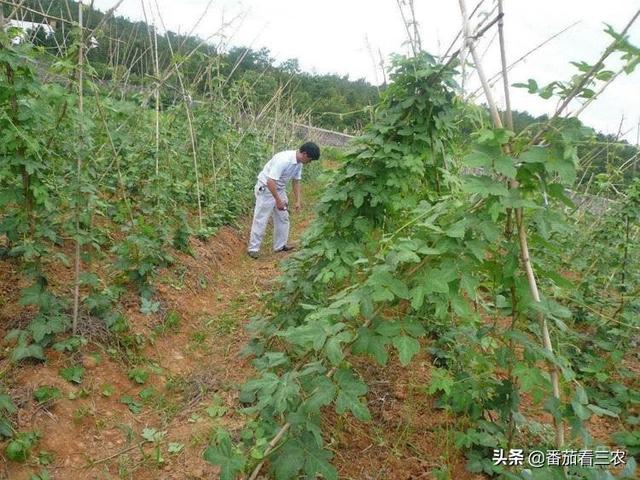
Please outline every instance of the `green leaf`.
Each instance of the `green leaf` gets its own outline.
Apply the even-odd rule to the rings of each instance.
[[[142,410],[143,405],[135,400],[134,398],[128,395],[122,395],[120,398],[120,402],[128,406],[129,410],[134,414],[139,414]]]
[[[336,470],[330,462],[331,457],[331,453],[319,448],[310,449],[306,451],[306,458],[304,470],[308,478],[317,478],[318,474],[325,480],[338,480],[338,475]]]
[[[421,308],[424,303],[424,299],[427,292],[424,285],[418,285],[412,289],[410,293],[411,305],[412,309],[417,311]]]
[[[269,372],[265,372],[261,378],[251,380],[245,383],[240,392],[239,398],[242,403],[253,403],[258,395],[266,397],[272,395],[278,387],[279,378],[275,373]]]
[[[445,235],[452,238],[464,238],[467,222],[466,220],[462,220],[457,222],[451,226],[445,231]]]
[[[361,327],[358,331],[358,337],[352,345],[352,352],[356,354],[366,354],[370,355],[381,365],[386,365],[388,354],[386,347],[386,345],[389,341],[387,337],[378,334],[374,332],[369,328]],[[400,332],[399,327],[396,331]]]
[[[20,305],[33,305],[45,310],[49,308],[51,304],[51,296],[40,282],[37,282],[32,285],[22,290],[22,294],[20,300]]]
[[[475,194],[479,194],[484,197],[491,195],[502,196],[508,196],[508,188],[502,183],[494,180],[490,177],[486,176],[462,176],[462,190],[467,193]]]
[[[576,178],[576,168],[573,159],[556,157],[551,157],[549,161],[545,165],[545,169],[549,172],[554,172],[558,174],[562,182],[566,185],[572,185]]]
[[[360,401],[359,397],[365,395],[368,390],[366,385],[362,382],[356,379],[351,371],[346,369],[339,369],[335,375],[335,379],[339,387],[338,394],[336,401],[336,412],[341,415],[347,411],[351,411],[356,418],[361,421],[366,422],[371,420],[371,416],[367,406]]]
[[[520,154],[520,155],[517,159],[518,161],[526,163],[539,163],[543,164],[548,161],[549,155],[549,151],[544,147],[540,147],[534,146],[528,150]]]
[[[5,453],[8,458],[13,461],[23,463],[29,458],[32,448],[36,445],[40,438],[40,434],[37,432],[19,432],[14,439],[10,441],[5,449]]]
[[[407,299],[409,298],[409,292],[405,283],[401,280],[395,277],[387,271],[379,270],[370,276],[367,283],[373,286],[375,289],[373,296],[376,301],[392,301],[396,297]],[[393,294],[389,296],[385,289]]]
[[[432,395],[437,392],[442,391],[445,395],[449,395],[451,393],[451,389],[455,382],[451,375],[447,370],[440,368],[433,370],[430,382],[429,383],[428,393]]]
[[[350,342],[353,337],[351,333],[347,331],[343,331],[332,337],[326,342],[325,349],[327,357],[333,365],[338,365],[342,361],[344,357],[344,353],[343,348],[341,344]]]
[[[309,348],[311,347],[316,350],[320,350],[322,348],[327,337],[327,333],[324,326],[327,322],[315,321],[297,327],[293,327],[278,335],[285,337],[291,344]]]
[[[581,420],[588,420],[591,416],[591,412],[583,405],[574,399],[571,403],[572,408],[577,417]]]
[[[127,373],[128,378],[132,381],[140,385],[144,384],[148,380],[149,374],[144,368],[131,368]]]
[[[337,472],[334,467],[330,464],[331,454],[316,445],[312,435],[308,434],[304,434],[299,438],[291,438],[287,440],[273,456],[272,465],[276,480],[288,480],[294,478],[299,478],[299,473],[302,469],[305,474],[305,478],[314,479],[321,475],[322,478],[328,480],[337,480]]]
[[[449,289],[448,282],[443,278],[443,276],[439,270],[435,270],[430,273],[424,280],[424,288],[427,293],[440,293],[449,294]]]
[[[336,395],[336,387],[332,381],[324,375],[316,378],[312,385],[312,394],[305,400],[304,407],[307,412],[314,414],[319,412],[321,407],[328,405],[333,401]]]
[[[7,419],[2,417],[0,417],[0,437],[11,438],[13,435],[13,430],[11,425]]]
[[[61,392],[58,388],[49,386],[40,386],[33,392],[34,398],[37,402],[42,403],[54,400],[59,398],[62,396]]]
[[[420,351],[420,343],[415,339],[411,337],[407,336],[400,336],[393,339],[393,345],[397,350],[399,355],[400,363],[404,366],[408,365],[413,357]]]
[[[66,380],[73,383],[79,384],[82,382],[82,378],[85,370],[82,366],[77,365],[75,366],[65,368],[61,368],[59,371],[60,376]]]
[[[2,410],[6,413],[8,414],[12,414],[16,412],[17,410],[9,395],[5,394],[0,394],[0,410]]]
[[[491,168],[492,164],[492,158],[487,154],[483,152],[479,151],[473,151],[463,157],[463,163],[468,166],[474,168]]]
[[[379,321],[375,327],[375,332],[383,336],[388,337],[393,337],[399,335],[401,332],[401,325],[398,321],[388,320],[384,319]]]
[[[116,389],[114,385],[110,384],[103,384],[101,388],[101,394],[106,397],[109,397],[113,395],[116,391]]]
[[[82,346],[87,344],[87,340],[83,337],[75,336],[77,337],[71,337],[62,341],[54,343],[52,346],[53,349],[60,352],[65,352],[63,351],[72,352],[77,350]]]
[[[152,387],[147,387],[139,392],[138,395],[143,401],[147,401],[153,399],[158,393],[156,389]]]
[[[615,418],[619,418],[619,417],[616,413],[604,408],[602,408],[596,405],[592,404],[588,404],[587,407],[589,409],[594,413],[599,416],[607,416]]]
[[[30,452],[26,449],[23,443],[18,441],[12,440],[14,441],[10,441],[5,449],[5,454],[8,459],[17,462],[22,463],[26,461]]]
[[[487,243],[482,240],[475,239],[471,240],[465,242],[465,243],[469,250],[474,256],[478,261],[484,261],[487,249]]]
[[[288,480],[295,477],[303,467],[305,462],[305,451],[300,441],[294,438],[288,440],[282,445],[272,461],[272,465],[276,480]]]
[[[270,402],[277,413],[281,413],[287,410],[289,403],[299,396],[300,387],[296,379],[297,372],[293,371],[289,371],[280,377],[275,392],[273,392]]]
[[[48,335],[63,332],[67,329],[67,323],[65,317],[61,316],[52,316],[50,317],[38,317],[29,325],[29,329],[32,333],[33,338],[36,343],[41,343]]]
[[[221,467],[220,480],[234,480],[238,473],[243,472],[246,461],[243,457],[236,452],[231,442],[228,432],[222,430],[218,432],[215,442],[205,450],[203,457],[207,462]]]
[[[176,454],[181,452],[184,448],[184,444],[176,442],[170,442],[168,446],[168,452],[172,454]]]
[[[576,387],[576,393],[575,397],[578,402],[584,405],[588,403],[588,397],[585,390],[583,386],[578,384]]]
[[[417,319],[413,318],[407,318],[402,321],[402,328],[404,332],[413,337],[421,337],[425,335],[426,331],[423,325]]]
[[[148,427],[144,428],[141,434],[141,437],[149,442],[157,442],[161,441],[164,436],[166,435],[167,431],[158,431],[157,429]]]
[[[513,373],[519,381],[521,387],[524,392],[530,392],[539,389],[545,388],[549,385],[549,381],[545,377],[539,368],[533,367],[529,367],[523,363],[517,363],[514,368]]]
[[[515,166],[514,161],[511,157],[505,155],[501,155],[495,159],[494,163],[494,167],[497,172],[509,178],[513,179],[516,177],[517,171]]]
[[[92,286],[90,287],[98,288],[100,285],[100,280],[98,276],[94,273],[90,272],[81,272],[79,280],[82,285]]]
[[[219,405],[215,404],[210,406],[205,409],[205,410],[207,414],[210,418],[217,418],[222,417],[227,413],[228,409],[228,408],[222,405]]]
[[[538,90],[538,86],[537,82],[533,79],[529,79],[527,83],[514,83],[512,86],[516,88],[524,88],[528,89],[528,93],[533,94],[535,94]]]

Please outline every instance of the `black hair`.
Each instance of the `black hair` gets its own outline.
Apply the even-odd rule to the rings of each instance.
[[[320,149],[316,143],[310,142],[306,142],[298,149],[302,153],[306,153],[308,157],[314,160],[318,160],[320,157]]]

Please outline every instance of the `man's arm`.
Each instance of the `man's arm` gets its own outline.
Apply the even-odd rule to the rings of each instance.
[[[301,200],[301,184],[300,180],[296,179],[293,179],[293,190],[294,202],[296,210],[296,211],[300,211],[302,207]]]
[[[266,183],[267,187],[271,193],[275,200],[276,204],[276,208],[279,210],[286,210],[287,207],[280,197],[277,192],[277,187],[274,179],[268,178]]]

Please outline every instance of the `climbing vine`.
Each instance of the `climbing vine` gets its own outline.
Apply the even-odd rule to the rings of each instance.
[[[569,283],[548,261],[557,250],[558,240],[572,231],[568,215],[573,204],[565,189],[574,182],[579,164],[577,145],[594,134],[576,119],[557,118],[519,134],[489,124],[484,114],[474,115],[456,98],[453,65],[441,65],[424,52],[413,58],[395,58],[391,87],[384,94],[374,121],[351,148],[322,195],[315,220],[304,240],[302,251],[287,263],[280,290],[274,294],[270,316],[256,320],[252,326],[255,336],[248,348],[259,374],[242,387],[240,399],[250,420],[237,439],[222,430],[205,453],[206,460],[222,466],[222,478],[232,478],[245,471],[255,479],[267,460],[274,478],[338,478],[321,430],[321,412],[331,407],[338,415],[351,414],[363,423],[372,420],[366,401],[368,388],[351,357],[365,356],[384,367],[394,356],[405,367],[426,344],[436,366],[429,388],[453,412],[466,418],[468,427],[456,435],[456,445],[467,452],[469,470],[522,478],[491,462],[491,449],[525,444],[535,430],[539,447],[563,447],[521,413],[522,394],[549,413],[558,427],[571,426],[571,442],[592,442],[584,423],[592,415],[604,412],[592,403],[565,342],[556,340],[547,348],[547,323],[554,334],[570,331],[574,315],[567,293]],[[542,294],[533,296],[527,263],[541,278]],[[566,472],[572,478],[584,478],[585,470],[574,466]],[[550,371],[559,375],[559,392],[554,391]],[[540,469],[540,475],[559,475],[551,469]],[[459,133],[471,129],[470,139]],[[589,478],[601,478],[596,470]]]

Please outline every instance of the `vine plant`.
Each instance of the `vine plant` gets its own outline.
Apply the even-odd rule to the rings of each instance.
[[[60,168],[64,171],[64,167],[58,155],[51,155],[51,143],[59,139],[56,129],[68,124],[58,115],[66,101],[63,86],[55,84],[44,85],[38,78],[36,64],[28,46],[11,45],[12,32],[10,28],[8,32],[0,32],[0,61],[2,89],[0,95],[0,124],[1,138],[0,155],[3,159],[0,169],[0,179],[2,186],[0,193],[0,206],[4,211],[0,224],[0,233],[6,235],[9,255],[22,258],[25,272],[34,282],[22,292],[21,304],[36,306],[38,313],[28,330],[16,332],[18,344],[12,355],[14,361],[27,357],[44,358],[40,342],[46,337],[66,330],[68,323],[63,314],[64,302],[46,289],[48,282],[43,272],[43,263],[52,259],[67,261],[63,255],[52,253],[51,245],[61,241],[59,220],[55,215],[56,211],[55,192],[64,189],[63,175],[52,176],[50,171]]]
[[[591,441],[583,422],[594,408],[558,341],[551,350],[543,340],[545,323],[558,332],[566,329],[573,312],[554,296],[567,283],[559,272],[545,268],[543,283],[552,287],[536,298],[530,287],[530,273],[520,267],[522,261],[534,262],[568,230],[564,206],[573,204],[564,191],[574,182],[578,165],[577,145],[593,133],[576,119],[559,119],[519,134],[499,126],[470,124],[464,105],[456,99],[453,65],[443,66],[423,52],[414,58],[396,58],[391,82],[372,123],[353,146],[321,197],[316,219],[304,240],[303,249],[286,264],[281,289],[273,295],[272,315],[253,322],[255,337],[248,348],[259,374],[242,387],[240,398],[250,419],[235,443],[231,434],[221,430],[204,454],[207,460],[222,467],[222,478],[230,479],[246,471],[254,480],[267,460],[275,478],[338,478],[321,431],[321,409],[334,408],[337,414],[351,414],[361,421],[372,420],[364,398],[368,389],[350,358],[363,355],[384,366],[395,354],[402,365],[408,365],[430,335],[435,338],[428,347],[437,364],[428,391],[439,396],[451,411],[467,418],[469,427],[457,434],[456,446],[467,449],[470,471],[504,474],[504,478],[522,478],[491,462],[491,449],[525,444],[532,423],[519,409],[523,392],[552,416],[556,424],[569,423],[572,443]],[[609,475],[597,470],[586,472],[575,467],[567,469],[540,469],[541,479]],[[558,391],[553,393],[552,378],[543,364],[558,372]],[[518,235],[513,235],[511,212],[522,211],[517,218]],[[555,441],[543,434],[538,443],[551,448]],[[472,128],[471,143],[458,133]],[[531,250],[521,248],[524,235]]]
[[[67,247],[72,238],[80,241],[83,270],[78,279],[81,297],[78,307],[81,318],[95,317],[111,325],[121,317],[117,311],[117,299],[131,284],[147,299],[154,293],[150,283],[156,269],[173,261],[168,249],[189,250],[189,238],[194,232],[204,238],[212,234],[219,226],[231,222],[247,209],[253,172],[265,156],[270,144],[267,130],[242,120],[235,100],[220,97],[193,105],[191,129],[179,106],[165,105],[159,113],[158,130],[154,128],[156,117],[140,93],[116,101],[97,81],[91,63],[83,64],[84,114],[80,115],[77,75],[79,28],[75,28],[75,43],[69,43],[60,57],[53,56],[27,42],[17,45],[10,43],[16,31],[0,31],[0,237],[0,255],[15,263],[31,279],[19,301],[29,309],[29,322],[15,326],[6,339],[15,343],[11,356],[15,362],[30,358],[45,360],[45,349],[71,325],[72,306],[69,293],[75,287],[56,278],[52,289],[49,276],[53,268],[68,268],[72,262]],[[192,151],[184,142],[192,128],[199,139],[197,157],[207,159],[201,167],[203,228],[192,228],[191,207],[197,203]],[[161,150],[157,157],[152,145],[159,130]],[[46,83],[43,72],[57,80]],[[72,159],[84,158],[81,169]],[[82,141],[77,140],[81,124]]]

